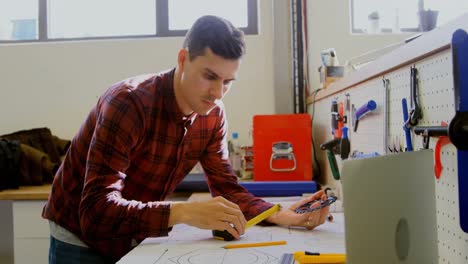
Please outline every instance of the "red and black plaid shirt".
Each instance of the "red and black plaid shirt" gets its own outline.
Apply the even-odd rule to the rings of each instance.
[[[133,238],[139,243],[146,237],[167,236],[169,231],[168,222],[170,211],[170,204],[162,201],[168,197],[199,160],[203,166],[212,196],[222,196],[239,205],[248,220],[273,205],[255,197],[238,184],[228,160],[226,138],[227,126],[223,106],[218,106],[205,116],[193,114],[186,118],[178,108],[173,89],[173,70],[156,75],[135,77],[115,84],[102,95],[73,140],[64,160],[56,175],[48,201],[43,210],[43,217],[51,220],[78,236],[82,241],[105,256],[117,260],[131,250]]]

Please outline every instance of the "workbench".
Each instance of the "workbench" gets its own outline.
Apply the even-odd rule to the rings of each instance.
[[[327,222],[313,230],[307,230],[303,228],[298,228],[278,226],[254,226],[246,230],[245,234],[237,241],[221,241],[213,238],[210,230],[204,230],[186,225],[175,225],[168,237],[148,238],[122,258],[118,263],[122,264],[139,263],[173,263],[182,264],[189,263],[193,264],[202,263],[230,264],[245,263],[279,263],[283,254],[306,250],[326,253],[345,253],[344,213],[333,213],[335,219],[331,222]],[[262,247],[230,249],[225,249],[221,247],[229,244],[276,241],[285,240],[288,244]],[[304,197],[275,197],[264,199],[273,203],[280,203],[284,207]],[[210,193],[194,193],[187,201],[201,201],[211,198]]]

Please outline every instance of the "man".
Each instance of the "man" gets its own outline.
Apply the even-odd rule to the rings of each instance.
[[[204,229],[217,230],[226,230],[237,239],[243,234],[246,221],[269,208],[273,205],[255,197],[238,184],[228,160],[226,139],[227,125],[222,99],[229,89],[238,71],[245,48],[243,33],[226,20],[212,16],[206,16],[197,20],[187,34],[182,48],[178,54],[176,68],[156,75],[134,77],[115,84],[102,95],[73,140],[64,160],[55,177],[49,199],[43,210],[43,217],[49,220],[51,231],[51,244],[48,257],[51,263],[98,263],[115,262],[146,237],[167,236],[173,226],[182,223]],[[204,169],[213,199],[207,201],[172,203],[163,201],[191,170],[199,160]],[[297,214],[292,210],[301,203],[316,199],[326,198],[323,192],[319,192],[288,209],[284,209],[268,218],[266,222],[288,226],[301,226],[310,229],[324,222],[328,214],[328,208],[307,214]]]

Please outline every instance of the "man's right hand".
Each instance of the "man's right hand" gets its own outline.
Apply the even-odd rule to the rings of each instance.
[[[171,210],[169,218],[169,226],[182,223],[203,229],[218,230],[226,230],[238,240],[245,230],[246,220],[242,212],[237,204],[231,202],[220,196],[208,200],[199,202],[175,203],[171,204]]]

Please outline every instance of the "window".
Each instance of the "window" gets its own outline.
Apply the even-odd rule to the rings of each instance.
[[[140,0],[136,1],[122,0],[53,0],[48,0],[48,37],[52,39],[100,37],[117,36],[148,35],[154,35],[156,31],[156,22],[155,17],[156,9],[154,0]]]
[[[437,11],[436,18],[436,26],[442,25],[456,18],[464,13],[468,12],[468,1],[464,0],[394,0],[390,1],[386,0],[351,0],[352,33],[368,33],[391,32],[395,33],[402,32],[420,31],[425,29],[420,28],[420,21],[419,10],[428,10]],[[378,14],[378,26],[368,17],[374,15]]]
[[[257,22],[257,0],[141,0],[135,1],[127,0],[0,0],[0,42],[22,42],[114,38],[158,37],[173,36],[184,36],[187,30],[197,18],[203,15],[215,15],[223,17],[231,21],[235,26],[240,28],[247,34],[257,34],[258,30]]]
[[[225,0],[200,0],[196,1],[190,0],[172,0],[168,2],[169,6],[169,30],[181,30],[188,29],[193,22],[199,17],[204,14],[210,14],[219,15],[231,21],[231,22],[239,27],[246,27],[248,22],[246,18],[248,17],[242,14],[247,14],[247,2],[240,3],[240,2]]]
[[[165,0],[158,3],[158,10],[159,22],[158,29],[158,34],[166,36],[183,36],[192,23],[199,17],[203,15],[217,15],[225,18],[231,21],[233,25],[242,29],[247,34],[258,34],[257,7],[257,0],[244,0],[242,1],[236,0]]]
[[[0,41],[5,40],[38,40],[38,0],[0,0]]]

